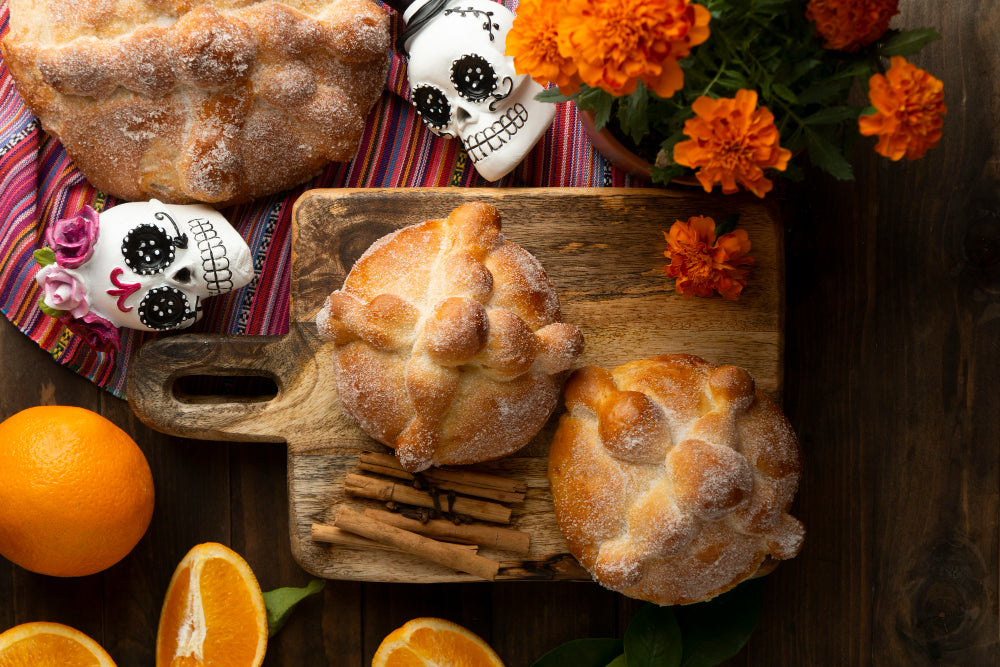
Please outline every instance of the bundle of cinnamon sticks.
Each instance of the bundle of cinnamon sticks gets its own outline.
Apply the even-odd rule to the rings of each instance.
[[[314,523],[310,531],[313,540],[351,547],[389,549],[417,555],[437,563],[490,580],[495,579],[500,567],[500,562],[478,554],[479,546],[525,554],[530,549],[530,535],[526,532],[475,522],[480,521],[509,525],[512,510],[503,503],[523,501],[527,486],[522,482],[471,470],[433,469],[417,474],[405,472],[393,455],[364,451],[359,454],[358,469],[366,474],[349,473],[345,480],[345,493],[350,496],[382,501],[392,510],[411,508],[400,512],[385,509],[367,508],[360,512],[345,506],[338,507],[333,524]]]

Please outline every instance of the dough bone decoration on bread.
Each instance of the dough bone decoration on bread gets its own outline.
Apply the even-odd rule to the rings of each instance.
[[[707,600],[774,566],[775,562],[796,556],[804,539],[804,526],[788,513],[798,485],[800,466],[797,438],[779,407],[757,387],[749,372],[736,366],[715,366],[697,356],[677,354],[634,361],[610,371],[589,365],[576,371],[568,378],[564,391],[567,411],[561,418],[549,453],[549,475],[557,521],[573,555],[602,585],[630,596],[663,605],[686,604]]]
[[[21,94],[46,131],[58,138],[75,164],[93,185],[121,199],[187,203],[195,201],[224,205],[258,197],[296,186],[318,173],[327,162],[348,160],[355,154],[368,113],[382,92],[389,61],[390,31],[387,13],[372,0],[260,0],[189,2],[185,0],[10,0],[10,31],[2,42],[3,57]]]
[[[395,449],[401,465],[411,473],[442,464],[468,464],[500,458],[524,446],[538,433],[556,406],[565,374],[582,353],[583,338],[576,326],[562,322],[558,297],[538,259],[503,236],[497,208],[477,202],[460,206],[447,217],[404,227],[374,242],[356,262],[340,290],[331,293],[316,319],[320,335],[334,342],[334,365],[342,408],[373,438]]]

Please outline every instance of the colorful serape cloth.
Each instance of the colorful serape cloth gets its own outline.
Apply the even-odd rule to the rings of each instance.
[[[307,189],[323,187],[418,187],[422,186],[511,187],[642,186],[606,161],[588,142],[572,104],[559,104],[553,125],[518,167],[498,182],[490,183],[480,177],[458,141],[432,135],[409,104],[404,59],[395,54],[389,71],[384,93],[371,114],[355,158],[351,162],[330,164],[320,176],[298,188],[221,211],[247,242],[255,258],[255,277],[247,287],[205,301],[203,320],[181,332],[279,335],[288,331],[289,297],[290,220],[293,203]],[[87,204],[100,211],[119,202],[91,186],[72,164],[59,142],[46,135],[19,95],[5,63],[0,63],[0,312],[62,364],[124,399],[128,359],[147,339],[159,335],[122,329],[121,349],[113,353],[96,352],[61,323],[38,309],[39,289],[34,279],[38,266],[32,257],[46,225],[72,214]],[[0,38],[8,32],[9,14],[6,0],[0,3]],[[508,7],[516,10],[516,0],[505,0]],[[394,30],[401,27],[397,16]]]

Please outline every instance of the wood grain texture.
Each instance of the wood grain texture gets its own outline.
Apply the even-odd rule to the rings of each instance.
[[[413,556],[318,543],[309,538],[312,522],[329,522],[341,503],[358,510],[374,503],[344,496],[344,476],[355,471],[359,450],[379,446],[339,410],[331,362],[332,344],[318,339],[313,319],[331,291],[339,288],[353,263],[373,242],[393,229],[445,215],[462,203],[479,199],[496,205],[502,214],[504,235],[538,257],[560,295],[564,320],[578,325],[585,335],[586,349],[579,363],[611,368],[631,360],[669,352],[692,352],[718,363],[732,363],[749,368],[765,391],[780,394],[782,345],[783,263],[780,227],[770,210],[752,198],[721,199],[687,191],[598,189],[498,189],[312,190],[298,200],[293,217],[290,334],[279,339],[178,336],[145,346],[131,367],[128,392],[133,409],[147,424],[172,434],[210,439],[287,442],[292,552],[308,572],[329,579],[422,583],[477,580],[475,576],[456,572]],[[753,242],[753,279],[738,301],[687,298],[677,295],[663,272],[665,243],[663,233],[675,219],[701,214],[723,219],[736,212]],[[554,517],[547,479],[547,447],[558,418],[558,409],[540,434],[516,455],[481,468],[528,483],[527,499],[512,506],[511,528],[532,533],[531,550],[525,557],[484,548],[483,555],[503,562],[498,579],[590,579],[569,554]],[[223,396],[195,402],[176,395],[173,384],[184,374],[260,374],[275,380],[279,394],[270,401],[228,400]]]
[[[811,175],[803,187],[790,191],[794,224],[787,239],[788,302],[785,409],[803,441],[804,467],[797,514],[810,529],[801,555],[769,579],[763,625],[748,650],[749,664],[807,664],[818,655],[829,665],[1000,665],[998,598],[1000,487],[1000,227],[1000,5],[993,0],[965,0],[961,2],[905,2],[894,27],[935,26],[943,37],[910,60],[944,82],[946,113],[941,143],[919,161],[893,163],[872,153],[873,139],[860,141],[850,159],[857,169],[854,183],[838,183]]]
[[[818,173],[767,200],[787,207],[787,302],[784,407],[802,440],[805,469],[794,513],[809,530],[802,553],[768,576],[760,621],[746,650],[726,665],[760,667],[942,665],[970,667],[999,666],[1000,514],[1000,203],[1000,6],[993,0],[906,0],[893,26],[935,26],[944,37],[911,60],[944,81],[947,107],[943,142],[918,162],[890,163],[870,151],[875,139],[861,140],[851,158],[858,180],[839,184]],[[163,435],[129,417],[126,406],[60,366],[7,322],[0,320],[0,417],[42,401],[95,407],[134,435],[150,459],[158,497],[149,533],[126,559],[106,572],[77,580],[35,576],[0,558],[0,628],[41,619],[72,623],[104,643],[120,667],[151,666],[158,608],[174,565],[196,541],[221,540],[247,555],[265,588],[306,583],[310,578],[290,556],[286,445],[210,442]],[[534,582],[395,584],[328,581],[321,598],[309,599],[270,642],[263,667],[364,667],[385,635],[414,616],[437,615],[462,623],[490,641],[509,667],[525,667],[564,640],[622,635],[639,604],[589,582]]]

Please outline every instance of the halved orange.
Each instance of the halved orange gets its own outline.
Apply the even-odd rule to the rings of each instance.
[[[193,547],[177,566],[169,584],[162,608],[157,632],[156,667],[200,667],[209,664],[220,667],[260,667],[265,654],[268,632],[265,607],[261,589],[251,568],[241,556],[227,547],[217,543],[205,543]]]
[[[480,636],[453,622],[441,618],[421,617],[409,621],[386,636],[373,657],[372,667],[504,667],[503,663],[493,649]]]
[[[116,667],[115,663],[104,649],[94,640],[85,634],[69,626],[52,622],[29,622],[11,628],[0,634],[0,667]]]

